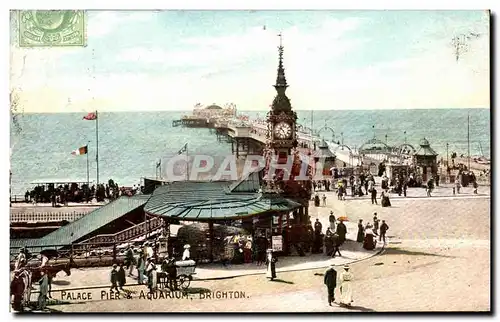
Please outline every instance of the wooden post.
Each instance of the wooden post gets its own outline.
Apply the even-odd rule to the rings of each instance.
[[[113,263],[117,263],[117,247],[115,242],[113,245]]]
[[[213,221],[209,221],[208,226],[209,224],[209,242],[208,247],[209,255],[209,259],[212,264],[213,260],[213,254],[214,236],[214,225]]]

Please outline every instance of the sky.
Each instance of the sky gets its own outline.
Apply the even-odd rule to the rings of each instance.
[[[287,93],[295,110],[490,108],[489,14],[484,11],[171,11],[87,11],[87,46],[74,48],[18,48],[16,16],[11,14],[10,87],[20,98],[22,112],[52,112],[164,110],[168,111],[191,110],[197,102],[204,105],[234,103],[239,110],[268,110],[275,93],[274,87],[278,58],[279,32],[283,35],[285,73],[289,86]],[[472,33],[480,35],[467,40],[467,50],[456,60],[452,41],[454,37]]]

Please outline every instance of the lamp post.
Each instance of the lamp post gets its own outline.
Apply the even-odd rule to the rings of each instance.
[[[344,143],[343,132],[341,132],[341,143],[343,146]]]
[[[447,169],[449,166],[449,152],[448,154],[449,143],[446,143],[446,148],[447,160],[446,158],[447,162]]]

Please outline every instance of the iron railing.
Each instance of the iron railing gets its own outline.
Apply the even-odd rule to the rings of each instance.
[[[90,212],[83,212],[85,213],[79,212],[30,212],[10,213],[10,223],[17,222],[54,222],[67,221],[71,222],[81,218]]]

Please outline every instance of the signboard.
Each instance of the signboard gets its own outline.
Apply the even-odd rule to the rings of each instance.
[[[283,247],[282,236],[272,236],[272,249],[274,252],[278,252],[283,250]]]

